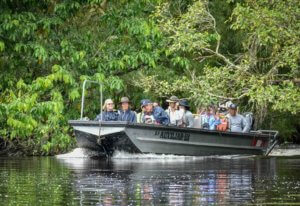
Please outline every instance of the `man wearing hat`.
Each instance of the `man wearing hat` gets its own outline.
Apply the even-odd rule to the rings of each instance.
[[[119,121],[123,121],[134,122],[135,124],[136,120],[136,116],[135,112],[131,111],[130,107],[130,103],[131,103],[128,97],[122,97],[120,102],[121,108],[118,112],[119,115],[118,120]]]
[[[237,105],[235,104],[231,104],[228,109],[229,109],[229,114],[227,114],[228,123],[228,127],[229,131],[234,132],[243,132],[243,133],[251,131],[250,130],[250,126],[246,120],[242,115],[238,114],[237,113]]]
[[[180,114],[178,109],[177,111],[176,105],[179,101],[178,97],[174,96],[172,96],[167,100],[165,101],[169,103],[169,108],[164,111],[169,115],[170,120],[170,124],[173,125],[177,125],[177,123],[180,119]]]
[[[194,126],[194,119],[193,114],[189,111],[190,107],[187,100],[184,99],[179,101],[179,110],[180,116],[181,121],[177,124],[179,125],[177,126],[188,127],[190,128]]]
[[[147,99],[143,101],[143,105],[142,106],[144,109],[143,123],[153,124],[159,124],[168,125],[169,123],[169,117],[165,111],[159,106],[157,106],[153,107],[153,103],[149,100]]]

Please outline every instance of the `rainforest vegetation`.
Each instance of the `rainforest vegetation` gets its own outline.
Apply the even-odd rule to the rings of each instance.
[[[0,8],[0,153],[10,152],[31,155],[49,155],[67,151],[76,144],[67,120],[79,118],[82,82],[86,79],[104,83],[104,96],[113,98],[116,102],[124,95],[129,96],[137,106],[142,98],[149,98],[162,102],[171,95],[189,99],[195,112],[197,107],[229,100],[239,104],[241,111],[252,111],[255,115],[255,127],[259,128],[279,130],[283,141],[299,140],[300,112],[300,2],[295,0],[277,1],[273,0],[96,0],[1,0]],[[89,85],[87,90],[85,115],[93,119],[100,110],[97,85]]]

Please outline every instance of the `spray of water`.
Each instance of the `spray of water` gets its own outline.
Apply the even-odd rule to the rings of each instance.
[[[122,151],[117,151],[113,154],[112,159],[184,159],[188,157],[186,156],[171,155],[159,154],[155,154],[151,153],[147,154],[132,154]]]
[[[231,159],[250,158],[254,156],[233,155],[217,156],[195,157],[197,156],[185,156],[169,154],[156,154],[152,153],[144,154],[133,154],[122,151],[115,151],[111,159],[116,160],[147,160],[160,160],[181,161],[186,161],[197,160],[205,158],[229,159]],[[93,151],[83,148],[77,148],[72,151],[68,153],[64,154],[57,155],[56,158],[60,159],[81,158],[85,158],[96,157],[100,155],[95,151]]]
[[[64,154],[57,155],[56,158],[62,159],[63,158],[88,158],[90,157],[86,154],[86,150],[83,148],[77,148],[72,151],[68,153]]]

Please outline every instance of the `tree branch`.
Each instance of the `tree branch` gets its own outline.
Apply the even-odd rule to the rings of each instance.
[[[241,69],[241,67],[236,65],[233,63],[227,58],[223,55],[217,52],[212,50],[212,49],[207,48],[203,48],[203,50],[212,54],[213,54],[221,59],[228,65],[231,67],[238,69]]]
[[[219,53],[220,41],[220,37],[221,37],[216,28],[216,21],[212,14],[210,12],[208,7],[207,9],[207,13],[212,20],[213,22],[213,28],[216,34],[218,35],[217,44],[215,51],[217,53]]]
[[[217,98],[225,100],[232,100],[230,101],[242,99],[244,97],[248,95],[248,93],[244,93],[238,97],[233,98],[235,97],[227,97],[218,95],[211,93],[208,91],[206,91],[209,96],[217,97]]]

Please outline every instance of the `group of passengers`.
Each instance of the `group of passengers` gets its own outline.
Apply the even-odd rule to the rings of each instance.
[[[128,97],[122,97],[120,103],[120,108],[116,113],[115,109],[115,105],[112,99],[106,99],[101,114],[97,115],[96,120],[99,121],[125,121],[134,123],[157,124],[193,128],[199,128],[211,130],[229,131],[236,132],[250,132],[251,123],[243,116],[237,113],[237,105],[231,103],[226,106],[222,105],[218,108],[212,106],[200,109],[197,115],[193,115],[190,109],[189,102],[185,99],[180,99],[175,96],[171,96],[167,101],[169,105],[165,111],[159,104],[148,99],[144,99],[140,101],[141,111],[137,115],[136,112],[131,110],[131,103]]]
[[[237,105],[232,103],[231,103],[226,106],[222,106],[218,108],[217,108],[213,106],[210,106],[201,110],[200,110],[198,119],[199,123],[204,129],[215,130],[225,131],[227,130],[233,132],[249,132],[253,123],[251,115],[249,118],[246,118],[242,115],[237,113]]]

